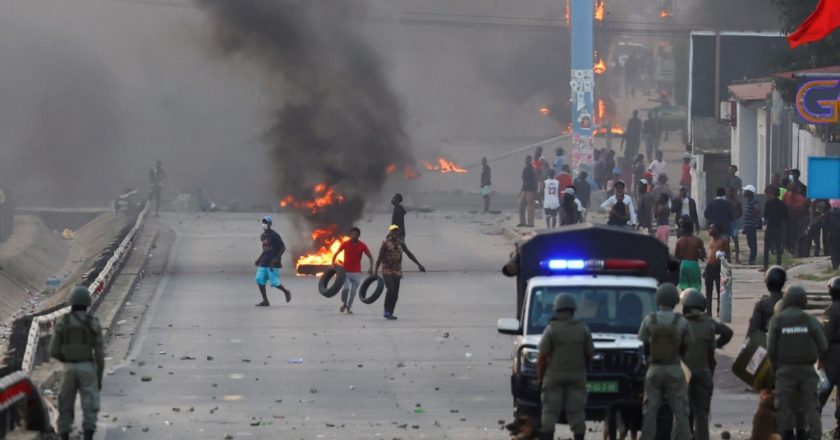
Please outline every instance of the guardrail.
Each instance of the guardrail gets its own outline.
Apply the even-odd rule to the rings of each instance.
[[[4,437],[7,432],[16,426],[19,418],[25,419],[25,429],[33,431],[43,432],[51,430],[51,423],[47,406],[31,379],[22,370],[0,378],[0,436]],[[13,406],[17,411],[9,411]]]
[[[100,301],[102,296],[113,277],[122,264],[132,247],[148,210],[148,203],[139,214],[135,223],[94,280],[88,287],[91,293],[92,304],[91,309],[95,309]],[[31,322],[26,345],[20,370],[27,374],[31,373],[35,365],[40,346],[42,333],[48,333],[52,328],[55,321],[70,311],[69,305],[48,314],[34,317]]]

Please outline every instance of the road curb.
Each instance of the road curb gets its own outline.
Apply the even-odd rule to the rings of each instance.
[[[143,272],[147,264],[149,252],[157,242],[158,230],[153,226],[154,230],[149,237],[147,230],[141,230],[137,245],[131,252],[119,274],[113,278],[109,295],[103,296],[103,301],[94,313],[100,320],[106,340],[112,336],[117,318],[122,310],[129,295],[143,277]],[[60,378],[61,363],[51,360],[35,368],[31,375],[32,381],[42,393],[48,389],[55,389]],[[123,286],[127,285],[127,288],[118,286],[118,283],[127,277],[131,277]]]

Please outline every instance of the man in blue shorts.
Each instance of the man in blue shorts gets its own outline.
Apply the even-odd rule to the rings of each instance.
[[[271,286],[279,289],[284,292],[287,304],[291,299],[291,292],[280,283],[279,272],[282,266],[281,261],[281,257],[285,250],[285,246],[279,234],[272,229],[272,220],[271,216],[264,216],[261,221],[263,232],[260,238],[262,245],[262,252],[254,264],[258,267],[256,274],[255,279],[262,297],[262,302],[255,305],[261,307],[266,307],[270,305],[266,294],[266,284],[270,283]]]

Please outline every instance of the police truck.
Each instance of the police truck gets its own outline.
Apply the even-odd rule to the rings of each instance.
[[[596,351],[587,373],[588,399],[586,409],[587,420],[600,421],[626,410],[640,414],[645,372],[643,345],[636,335],[645,316],[656,310],[655,293],[660,282],[675,282],[678,275],[676,262],[671,259],[667,246],[649,235],[631,230],[602,225],[580,224],[538,234],[518,245],[510,261],[502,268],[505,275],[516,278],[516,318],[500,318],[497,325],[499,333],[513,336],[513,364],[511,374],[511,387],[515,417],[526,416],[535,421],[539,420],[540,391],[536,379],[539,340],[546,326],[554,315],[553,304],[558,295],[565,293],[575,298],[577,305],[575,318],[587,325],[591,331]],[[667,426],[659,423],[658,437],[671,433],[667,414],[660,413]],[[614,430],[614,420],[608,426]],[[663,404],[663,411],[670,411]]]

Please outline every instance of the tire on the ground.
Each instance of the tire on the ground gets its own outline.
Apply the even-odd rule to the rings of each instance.
[[[334,296],[340,291],[344,284],[346,279],[346,273],[344,269],[340,267],[332,267],[323,273],[319,281],[318,288],[320,294],[327,298],[330,298]],[[331,285],[329,283],[335,277],[335,282]]]
[[[384,281],[381,276],[373,275],[369,275],[362,283],[359,289],[359,299],[364,303],[369,305],[374,303],[382,294],[384,287]],[[370,287],[376,281],[376,286],[372,294],[368,295],[367,292]]]

